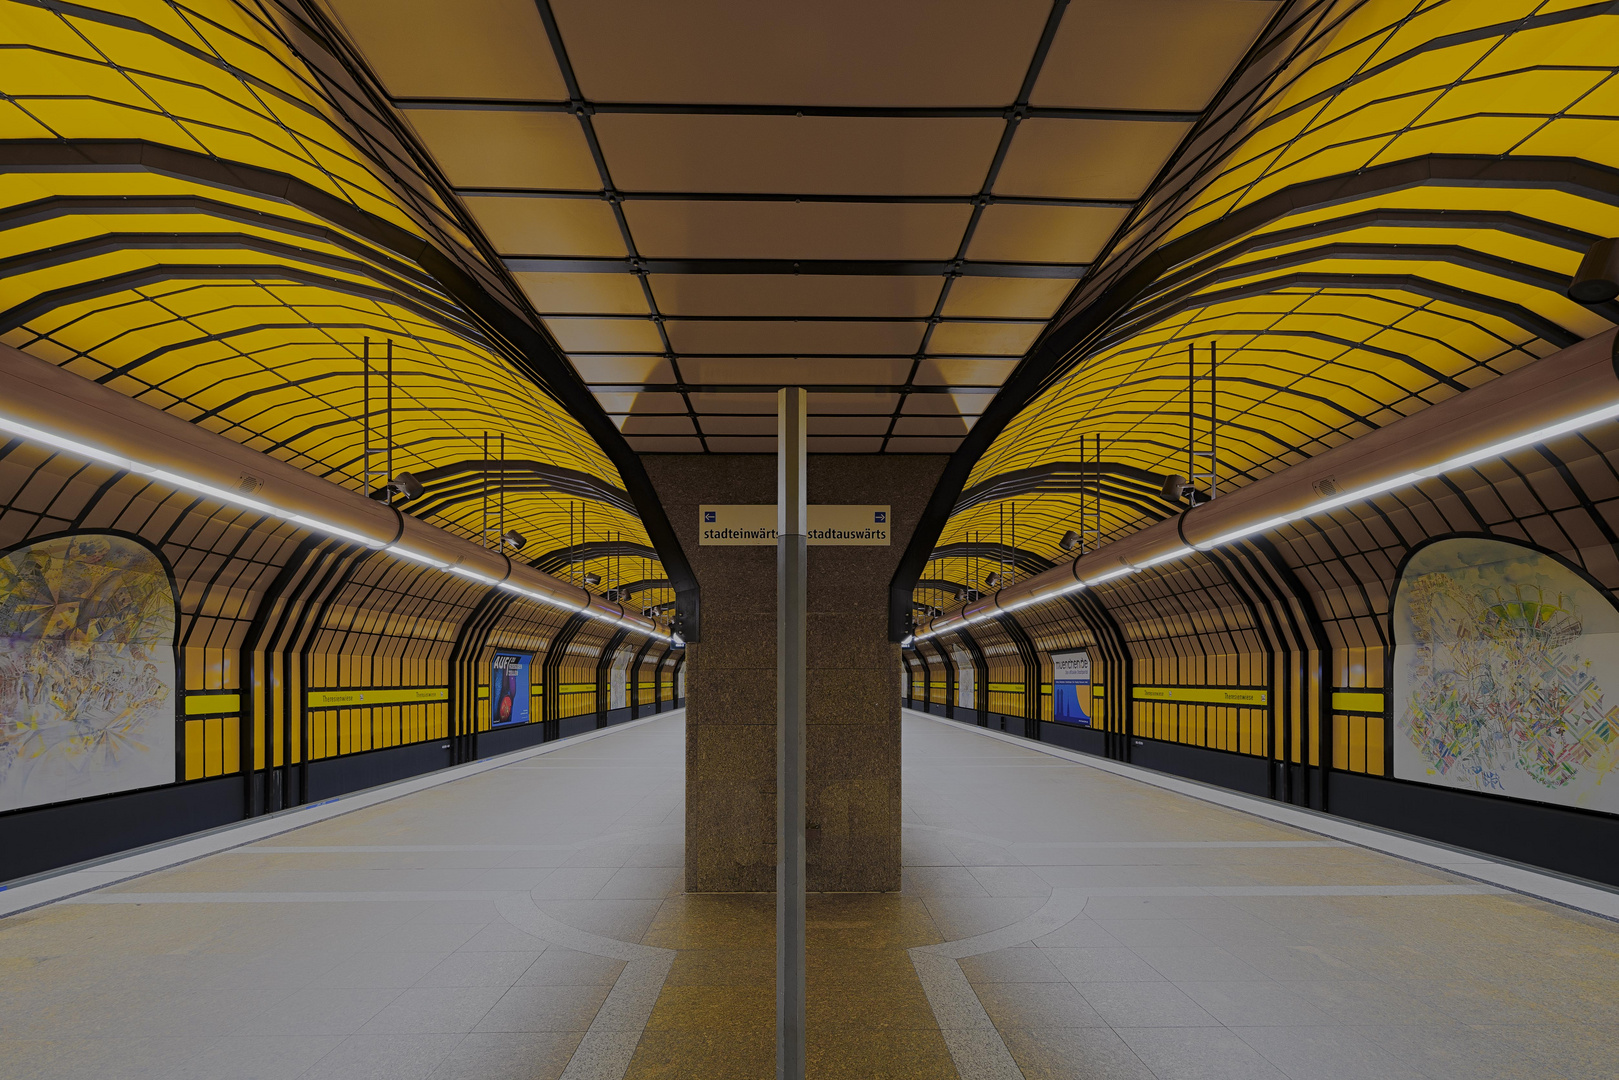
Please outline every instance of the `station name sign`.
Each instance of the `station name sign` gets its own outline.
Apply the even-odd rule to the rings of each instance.
[[[889,505],[808,505],[808,546],[888,546],[890,542],[891,514]],[[774,504],[704,505],[699,506],[699,539],[702,546],[775,546],[777,542],[777,509]]]

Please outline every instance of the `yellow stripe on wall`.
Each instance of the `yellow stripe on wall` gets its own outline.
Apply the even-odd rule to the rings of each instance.
[[[1333,692],[1332,697],[1332,707],[1335,712],[1382,714],[1385,709],[1385,696],[1380,692]]]
[[[236,713],[240,711],[240,694],[206,693],[194,693],[185,695],[184,707],[186,716],[218,715]]]
[[[427,687],[423,688],[370,688],[343,690],[309,691],[307,697],[308,708],[346,708],[381,705],[433,702],[443,702],[448,700],[448,687]]]
[[[1262,707],[1268,704],[1268,691],[1260,689],[1184,687],[1136,687],[1133,694],[1136,700],[1162,701],[1195,704],[1234,705],[1244,707]]]

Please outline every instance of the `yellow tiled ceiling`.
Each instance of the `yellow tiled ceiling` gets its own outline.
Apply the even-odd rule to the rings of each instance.
[[[1280,5],[1262,0],[1075,0],[1069,4],[1031,99],[1035,106],[1178,111],[1201,111],[1208,103]],[[1120,41],[1135,41],[1136,48],[1118,48]]]
[[[450,4],[435,0],[324,0],[349,36],[364,43],[367,63],[394,97],[460,98],[514,100],[567,100],[567,91],[548,44],[545,29],[533,0],[487,0]]]
[[[971,195],[979,190],[1005,125],[999,118],[695,115],[602,113],[594,121],[613,180],[624,191],[902,195]]]
[[[459,188],[506,189],[599,190],[603,184],[577,120],[562,112],[451,108],[408,108],[402,111],[451,184]]]
[[[788,105],[1001,106],[1015,98],[1051,6],[1044,0],[997,0],[992,14],[977,0],[831,0],[810,4],[757,3],[752,0],[695,0],[678,4],[641,0],[605,4],[592,0],[553,0],[553,6],[584,94],[593,100],[645,102],[711,102]]]
[[[1190,129],[1190,124],[1161,121],[1033,118],[1020,123],[994,188],[997,194],[1087,199],[1134,199],[1140,195]]]

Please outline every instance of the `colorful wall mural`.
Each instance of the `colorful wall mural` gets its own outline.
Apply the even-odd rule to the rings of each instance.
[[[1619,778],[1610,777],[1619,761],[1619,612],[1606,594],[1557,559],[1532,548],[1500,540],[1468,537],[1446,539],[1424,546],[1410,558],[1401,577],[1394,607],[1394,775],[1399,778],[1610,812],[1619,812]]]
[[[117,535],[83,534],[23,544],[0,557],[0,811],[175,782],[176,778],[176,603],[169,577],[158,556],[139,542]]]

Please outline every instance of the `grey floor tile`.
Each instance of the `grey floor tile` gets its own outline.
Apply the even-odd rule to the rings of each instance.
[[[423,987],[489,986],[508,987],[517,982],[542,954],[536,951],[490,952],[475,952],[463,951],[452,954],[421,975],[412,985]]]
[[[343,1042],[344,1036],[229,1036],[211,1042],[206,1048],[170,1073],[167,1080],[290,1080],[299,1076]]]
[[[683,890],[684,872],[680,867],[627,866],[617,870],[595,895],[602,899],[659,899],[678,894]]]
[[[948,866],[903,867],[901,891],[906,894],[924,897],[987,897],[991,895],[967,867]]]
[[[1125,983],[1086,983],[1079,989],[1086,1000],[1108,1024],[1114,1028],[1160,1026],[1174,1027],[1217,1026],[1219,1022],[1182,991],[1171,983],[1129,982]]]
[[[1106,1028],[1056,1028],[1034,1029],[1011,1027],[1000,1030],[1003,1040],[1023,1075],[1023,1080],[1155,1080],[1153,1074],[1117,1034]]]
[[[239,1035],[297,1036],[314,1035],[346,1035],[355,1033],[403,991],[390,988],[309,988],[290,995],[249,1017],[233,1033]]]
[[[1176,983],[1184,992],[1218,1020],[1228,1026],[1250,1026],[1272,1028],[1291,1026],[1317,1026],[1334,1023],[1328,1014],[1304,1001],[1288,985],[1270,981],[1238,980],[1181,982]]]
[[[359,1034],[419,1034],[465,1032],[471,1031],[505,993],[506,986],[432,986],[407,989],[381,1010],[364,1025]]]
[[[556,1080],[566,1067],[582,1036],[580,1032],[541,1033],[472,1033],[456,1046],[432,1074],[430,1080]]]
[[[962,970],[972,984],[1003,982],[1064,982],[1066,978],[1052,962],[1045,951],[1030,946],[1004,949],[967,958],[960,961]]]
[[[1189,921],[1180,919],[1121,919],[1101,918],[1093,922],[1117,941],[1125,945],[1159,947],[1211,945],[1215,944]]]
[[[1514,1031],[1498,1036],[1486,1030],[1463,1026],[1451,1027],[1381,1025],[1349,1029],[1372,1042],[1401,1062],[1415,1067],[1432,1080],[1521,1080],[1559,1076],[1524,1050],[1521,1033]]]
[[[1413,1065],[1401,1061],[1360,1034],[1340,1026],[1302,1027],[1254,1027],[1234,1024],[1232,1031],[1293,1080],[1423,1080],[1423,1074]]]
[[[1117,946],[1088,948],[1050,948],[1040,950],[1047,955],[1064,978],[1076,984],[1090,982],[1146,982],[1165,981],[1165,975],[1143,960],[1132,949]]]
[[[607,987],[519,985],[509,989],[479,1022],[475,1030],[482,1032],[581,1032],[587,1029],[606,997]]]
[[[1081,994],[1066,982],[1040,982],[1036,983],[988,983],[974,988],[982,1004],[996,1028],[1017,1027],[1037,1028],[1054,1027],[1103,1027],[1103,1020]]]
[[[1029,897],[1044,897],[1050,895],[1053,885],[1033,868],[1009,865],[969,867],[973,876],[990,896]]]
[[[588,986],[610,986],[617,978],[625,963],[612,958],[579,952],[558,946],[551,946],[527,968],[518,980],[518,985],[561,986],[577,985]]]
[[[1267,977],[1226,950],[1215,946],[1133,946],[1135,953],[1157,970],[1173,981],[1228,981],[1245,979],[1261,980]]]
[[[1117,1033],[1147,1066],[1158,1080],[1288,1080],[1285,1075],[1233,1032],[1223,1028],[1146,1027],[1142,1028],[1116,1028]]]
[[[352,1035],[309,1068],[299,1080],[426,1080],[464,1038],[462,1034]]]
[[[1042,948],[1099,947],[1110,947],[1122,944],[1121,940],[1097,922],[1081,914],[1055,931],[1037,938],[1031,943]]]
[[[347,958],[311,981],[310,986],[333,988],[404,988],[412,985],[445,959],[443,952],[374,952],[368,951]]]
[[[560,900],[594,898],[620,868],[615,866],[562,866],[549,871],[544,879],[530,890],[534,900]]]

